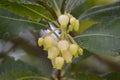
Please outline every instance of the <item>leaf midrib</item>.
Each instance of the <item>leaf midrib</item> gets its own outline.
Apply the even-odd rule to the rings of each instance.
[[[88,37],[97,36],[104,37],[108,37],[120,39],[120,37],[114,36],[116,35],[104,34],[82,34],[84,35],[80,35],[73,38],[75,39],[83,37]]]
[[[41,14],[37,11],[36,11],[33,9],[27,6],[24,5],[20,5],[23,7],[28,9],[29,10],[42,17],[49,21],[53,21],[53,20]]]
[[[35,22],[27,20],[14,18],[10,17],[2,16],[0,16],[0,18],[2,18],[11,20],[23,22],[27,23],[31,23],[36,24],[41,26],[45,26],[45,25]]]

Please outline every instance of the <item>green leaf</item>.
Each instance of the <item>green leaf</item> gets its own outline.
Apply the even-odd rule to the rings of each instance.
[[[26,0],[2,0],[0,1],[5,1],[16,2],[26,3],[30,3],[30,1]]]
[[[50,78],[52,75],[53,67],[50,60],[48,60],[47,56],[42,56],[41,55],[42,54],[43,55],[42,51],[41,53],[37,53],[37,54],[41,54],[39,55],[38,56],[34,56],[34,54],[26,56],[26,57],[20,59],[23,60],[25,62],[26,62],[36,67],[37,67],[37,70],[38,68],[42,75],[43,75],[48,78]],[[34,51],[34,53],[35,53],[35,52]],[[29,54],[29,53],[28,52],[28,54]],[[45,54],[44,53],[44,55],[45,55]],[[46,53],[46,55],[47,55],[47,54]]]
[[[82,20],[80,21],[80,25],[78,33],[82,33],[83,32],[87,29],[91,27],[93,25],[98,23],[94,21]]]
[[[23,80],[23,78],[28,78],[29,79],[33,77],[33,78],[37,78],[38,77],[39,78],[42,76],[40,72],[34,67],[29,65],[28,64],[18,60],[19,61],[16,61],[12,58],[9,58],[5,61],[3,61],[5,62],[0,65],[0,79],[3,80],[9,80],[7,79],[12,80]],[[43,79],[41,78],[43,80],[45,79]]]
[[[65,10],[66,12],[71,13],[72,10],[77,6],[83,3],[85,0],[80,1],[82,0],[67,0],[67,2]]]
[[[118,1],[116,0],[83,0],[83,2],[82,2],[78,5],[72,9],[71,14],[77,18],[83,13],[89,9],[93,7],[104,5],[112,3]]]
[[[81,34],[75,37],[75,39],[79,45],[85,49],[94,53],[101,54],[106,54],[104,53],[109,54],[110,54],[114,55],[119,54],[120,44],[119,46],[120,42],[120,30],[119,32],[120,28],[120,18],[112,20],[108,20],[110,21],[100,23],[91,27],[85,31]]]
[[[78,18],[86,9],[87,11],[87,3],[85,2],[88,2],[84,0],[84,2],[83,2],[77,6],[73,9],[72,9],[71,13],[74,17]],[[88,1],[91,2],[91,1],[92,0]]]
[[[90,9],[92,7],[97,6],[101,6],[113,3],[114,2],[119,1],[117,0],[90,0],[92,1],[86,0],[86,9]]]
[[[119,12],[120,6],[119,7],[120,2],[118,0],[118,2],[108,5],[100,7],[96,7],[89,10],[82,14],[79,19],[82,20],[91,20],[96,21],[99,23],[95,25],[94,25],[86,30],[81,34],[80,34],[74,38],[76,39],[76,40],[79,44],[81,46],[89,51],[94,52],[92,53],[105,54],[110,54],[114,55],[119,54],[120,47],[119,43],[120,45],[120,30],[119,32],[120,26],[119,28],[120,22],[119,23],[120,17],[119,19],[120,15],[120,10]]]
[[[45,27],[44,26],[44,25],[41,24],[33,21],[30,21],[26,19],[14,14],[2,9],[0,9],[0,38],[9,37],[11,37],[16,36],[16,37],[22,32],[26,31],[30,31],[31,29],[34,30],[31,28],[36,28],[34,29],[39,30]]]
[[[119,0],[93,0],[94,2],[94,4],[99,5],[103,5],[112,3],[117,1]]]
[[[56,0],[57,3],[59,8],[63,7],[62,6],[62,2],[65,1],[66,3],[66,0]]]
[[[99,76],[95,74],[89,73],[81,73],[77,74],[74,78],[76,80],[105,80]]]
[[[53,8],[58,18],[61,14],[60,9],[58,4],[56,3],[59,1],[55,0],[48,0],[51,4],[51,5]]]
[[[0,7],[12,12],[13,12],[22,16],[25,16],[26,18],[26,16],[30,18],[31,20],[40,21],[41,18],[44,18],[49,21],[53,21],[53,18],[49,12],[43,7],[39,5],[31,4],[27,4],[14,2],[4,1],[0,1]]]
[[[110,73],[105,76],[106,80],[120,80],[120,72],[112,72]]]
[[[34,1],[41,5],[45,7],[47,11],[48,10],[50,12],[55,19],[61,15],[60,9],[59,6],[61,3],[60,1],[56,0],[38,0]],[[60,4],[56,4],[59,2],[60,2]]]
[[[68,68],[67,66],[67,69],[64,75],[65,76],[70,77],[71,75],[74,76],[80,72],[81,71],[80,66],[81,68],[81,63],[80,62],[86,59],[87,58],[88,58],[94,54],[90,52],[89,52],[86,50],[84,50],[84,54],[83,55],[78,57],[79,58],[74,58],[73,61],[69,66]],[[73,73],[74,73],[74,74],[73,75]]]
[[[118,18],[119,17],[120,17],[119,13],[120,14],[119,8],[120,10],[120,6],[118,5],[120,5],[120,1],[117,2],[112,4],[111,4],[103,6],[95,7],[92,8],[88,10],[79,16],[79,20],[91,20],[100,21],[104,21],[102,22],[106,21]]]

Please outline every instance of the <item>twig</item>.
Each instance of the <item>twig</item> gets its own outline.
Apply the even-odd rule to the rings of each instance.
[[[61,70],[58,70],[57,79],[60,80],[61,80]]]

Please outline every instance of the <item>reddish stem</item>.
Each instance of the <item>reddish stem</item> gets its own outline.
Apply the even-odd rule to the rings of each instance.
[[[58,70],[57,79],[60,80],[61,80],[61,70]]]

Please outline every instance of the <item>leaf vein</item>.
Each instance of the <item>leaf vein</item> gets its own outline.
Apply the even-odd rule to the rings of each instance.
[[[119,10],[120,6],[116,6],[114,7],[106,8],[98,10],[94,12],[87,14],[88,15],[85,14],[86,12],[82,14],[79,18],[80,21],[81,19],[90,15],[91,15],[102,12],[112,10],[114,10],[118,8]]]
[[[85,37],[96,36],[107,37],[118,38],[119,40],[120,37],[114,36],[115,35],[105,34],[82,34],[84,35],[80,35],[73,38],[77,39],[75,38]]]
[[[23,22],[31,23],[36,24],[41,26],[45,26],[45,25],[35,22],[27,20],[19,19],[8,17],[4,16],[0,16],[0,18],[8,19],[11,20]]]
[[[25,8],[26,8],[35,13],[38,15],[39,15],[44,18],[48,20],[48,21],[52,21],[53,20],[41,14],[33,9],[27,6],[23,5],[21,5]]]

